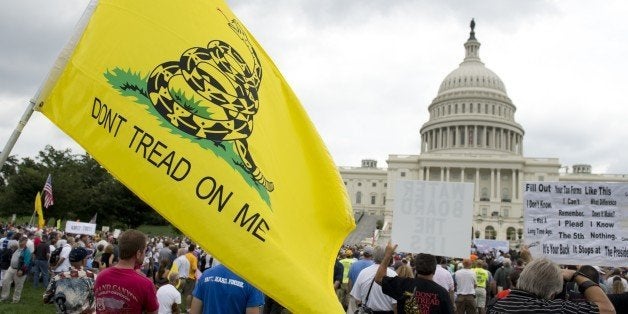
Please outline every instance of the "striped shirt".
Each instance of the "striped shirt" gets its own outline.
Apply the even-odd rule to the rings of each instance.
[[[541,299],[530,293],[520,290],[511,290],[510,294],[505,298],[497,300],[495,303],[487,305],[487,314],[498,313],[600,313],[597,304],[586,301],[580,302],[560,299],[550,300]]]

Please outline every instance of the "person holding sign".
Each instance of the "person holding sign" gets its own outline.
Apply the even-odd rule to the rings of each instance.
[[[447,291],[441,286],[432,280],[437,266],[436,259],[432,254],[419,253],[414,259],[416,271],[416,278],[410,278],[390,277],[386,276],[387,272],[387,265],[389,265],[397,245],[393,245],[389,242],[385,250],[385,254],[375,276],[375,282],[382,286],[382,291],[387,295],[397,300],[397,314],[412,313],[453,313],[453,305]]]
[[[579,272],[567,269],[559,269],[557,264],[545,258],[541,258],[533,261],[523,269],[518,280],[516,289],[511,290],[508,296],[488,305],[487,313],[505,313],[514,311],[521,313],[616,313],[613,305],[600,287],[586,276]],[[581,302],[568,300],[554,299],[555,295],[562,291],[563,282],[577,282],[580,291],[584,296],[587,302]],[[525,304],[525,312],[520,308]]]

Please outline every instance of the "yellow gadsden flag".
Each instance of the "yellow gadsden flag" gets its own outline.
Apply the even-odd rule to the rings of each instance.
[[[38,192],[35,199],[34,207],[36,212],[38,216],[38,228],[43,228],[45,224],[42,208],[41,192]]]
[[[294,312],[301,313],[334,313],[342,310],[332,287],[334,258],[344,238],[355,226],[346,192],[334,163],[306,113],[278,70],[264,50],[222,1],[198,0],[194,1],[105,0],[91,3],[79,24],[77,32],[61,55],[36,99],[40,111],[75,140],[116,177],[173,224],[239,275]]]

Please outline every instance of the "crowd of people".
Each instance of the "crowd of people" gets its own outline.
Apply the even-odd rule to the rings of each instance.
[[[104,232],[93,236],[68,234],[53,228],[41,230],[25,227],[0,226],[0,302],[20,303],[25,280],[31,280],[34,289],[42,289],[43,302],[53,304],[58,313],[290,313],[286,309],[241,278],[185,237],[148,236],[136,230],[127,230],[116,236],[112,233]],[[527,250],[503,252],[495,250],[483,253],[472,251],[468,258],[456,259],[422,253],[418,254],[395,252],[396,246],[389,244],[385,246],[342,246],[335,263],[332,281],[339,301],[347,313],[511,313],[628,313],[628,268],[612,268],[587,265],[558,265],[545,258],[533,259]]]
[[[0,302],[20,303],[25,280],[31,280],[34,289],[42,289],[43,302],[53,304],[58,313],[245,313],[261,313],[265,300],[263,294],[185,237],[167,237],[163,236],[149,237],[137,230],[126,230],[117,236],[107,231],[93,236],[68,234],[53,228],[38,230],[28,227],[0,226],[0,282],[2,286]]]
[[[389,243],[387,247],[355,246],[345,246],[339,253],[334,270],[334,283],[339,300],[348,313],[477,313],[481,314],[492,313],[628,313],[628,267],[611,268],[588,265],[559,265],[545,258],[533,259],[525,247],[520,251],[512,250],[505,252],[495,250],[479,254],[473,247],[468,258],[456,259],[428,254],[406,254],[395,251],[397,247]]]

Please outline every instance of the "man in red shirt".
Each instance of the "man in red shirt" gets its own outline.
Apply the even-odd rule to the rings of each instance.
[[[98,314],[121,313],[158,313],[159,305],[157,300],[155,287],[150,279],[149,279],[141,272],[140,268],[145,256],[147,238],[142,232],[130,229],[122,233],[118,239],[119,253],[119,262],[115,266],[107,268],[98,274],[94,287],[96,303],[96,311]]]

